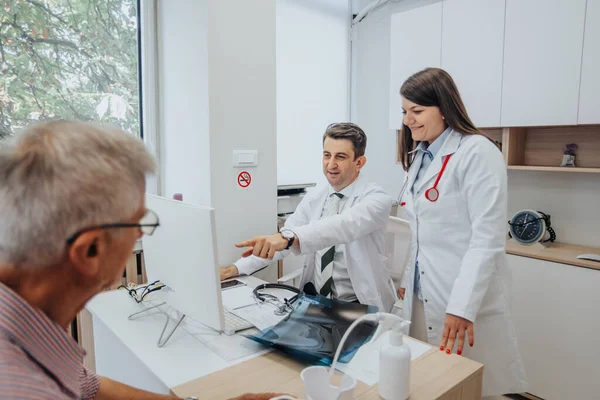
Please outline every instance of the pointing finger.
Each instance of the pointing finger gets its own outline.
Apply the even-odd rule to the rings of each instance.
[[[254,239],[249,239],[251,240],[247,240],[236,244],[234,245],[239,248],[252,246],[255,244],[256,240]]]

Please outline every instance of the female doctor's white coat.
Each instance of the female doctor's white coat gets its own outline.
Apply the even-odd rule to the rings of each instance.
[[[417,250],[428,342],[437,346],[441,343],[446,313],[462,317],[474,322],[475,347],[469,347],[467,340],[463,352],[464,356],[484,364],[483,396],[524,392],[527,384],[509,308],[508,271],[505,254],[507,200],[506,195],[507,176],[505,164],[501,153],[490,140],[480,135],[465,135],[452,130],[432,162],[419,186],[410,190],[421,164],[422,152],[416,157],[405,179],[401,203],[405,216],[410,222],[413,239],[410,258],[404,273],[401,286],[406,288],[402,318],[411,320],[415,265]],[[439,197],[435,203],[424,198],[425,190],[432,187],[446,157],[452,155],[438,183]]]

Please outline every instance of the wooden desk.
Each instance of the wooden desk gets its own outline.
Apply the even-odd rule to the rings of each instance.
[[[301,399],[304,394],[300,372],[306,366],[280,353],[273,352],[172,388],[172,392],[179,397],[196,396],[200,398],[225,399],[248,393],[271,392],[291,394]],[[453,400],[481,400],[483,365],[454,354],[450,355],[433,348],[412,362],[411,369],[411,385],[410,400],[428,400],[432,399]],[[356,399],[379,399],[377,386],[370,386],[358,381],[354,394]]]

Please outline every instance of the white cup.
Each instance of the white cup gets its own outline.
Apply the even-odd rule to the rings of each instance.
[[[301,377],[304,383],[304,387],[305,395],[307,400],[353,400],[353,392],[356,385],[356,380],[352,377],[348,375],[344,375],[339,387],[332,385],[330,382],[328,369],[322,366],[312,366],[304,369],[301,373]]]

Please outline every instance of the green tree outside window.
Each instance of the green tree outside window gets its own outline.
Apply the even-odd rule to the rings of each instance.
[[[93,120],[112,123],[135,134],[139,134],[138,48],[137,37],[138,25],[136,0],[1,0],[0,15],[0,138],[13,134],[19,129],[37,121],[52,118],[67,118],[88,121]]]

